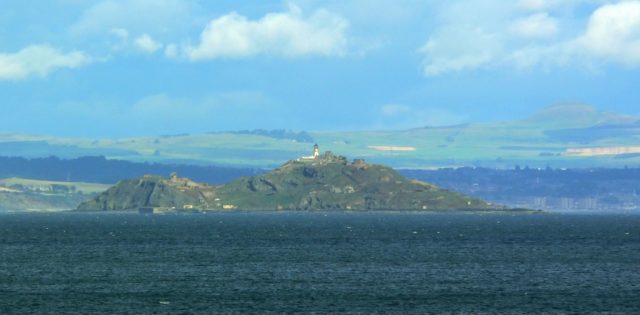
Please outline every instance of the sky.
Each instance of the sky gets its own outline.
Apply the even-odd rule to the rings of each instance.
[[[602,110],[640,116],[640,1],[572,0],[300,0],[296,1],[100,0],[45,0],[41,1],[3,0],[0,15],[0,133],[20,133],[72,137],[104,138],[208,132],[245,129],[338,130],[402,129],[418,127],[521,119],[557,102],[592,104]]]

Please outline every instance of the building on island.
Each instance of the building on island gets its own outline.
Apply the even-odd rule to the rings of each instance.
[[[298,159],[299,160],[314,160],[320,157],[320,152],[318,144],[315,144],[313,150],[313,152],[311,156],[304,156]]]

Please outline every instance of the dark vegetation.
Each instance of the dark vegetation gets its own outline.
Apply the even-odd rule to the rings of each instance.
[[[234,131],[229,133],[236,134],[259,135],[276,139],[285,140],[294,140],[298,142],[310,143],[314,142],[314,138],[308,133],[303,131],[301,132],[297,132],[289,130],[281,129],[271,130],[257,129],[252,130],[248,130]]]
[[[137,155],[137,152],[130,150],[110,148],[83,148],[73,145],[66,145],[50,144],[45,141],[13,141],[11,142],[0,142],[0,156],[40,157],[51,156],[56,156],[64,158],[72,158],[80,156],[118,155],[127,155],[132,156]]]
[[[225,183],[242,176],[248,176],[258,174],[261,170],[212,166],[203,166],[176,164],[140,163],[117,160],[110,160],[100,156],[95,157],[84,157],[73,159],[62,159],[55,157],[29,159],[20,157],[0,157],[0,178],[18,177],[43,180],[84,182],[112,184],[127,178],[137,177],[149,174],[166,176],[175,171],[182,176],[188,177],[198,181],[210,183]]]

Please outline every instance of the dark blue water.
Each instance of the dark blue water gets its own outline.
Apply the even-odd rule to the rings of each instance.
[[[131,214],[0,214],[0,314],[130,313],[309,313],[565,313],[582,314],[591,313],[640,314],[640,215],[515,215],[351,213],[226,213],[218,214],[147,216]]]

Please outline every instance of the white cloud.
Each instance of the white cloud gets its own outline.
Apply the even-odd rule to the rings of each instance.
[[[143,34],[135,39],[134,44],[138,49],[144,52],[149,53],[153,53],[162,48],[162,44],[156,41],[150,36],[147,34]]]
[[[434,76],[463,71],[501,67],[514,67],[521,70],[540,68],[548,70],[553,67],[574,65],[593,70],[601,61],[616,63],[629,67],[640,67],[640,0],[625,1],[614,4],[602,4],[605,0],[574,0],[563,2],[551,0],[541,0],[521,1],[515,4],[505,4],[496,12],[481,9],[485,7],[494,7],[499,4],[493,0],[459,0],[445,5],[441,10],[441,22],[418,52],[424,55],[423,68],[425,76]],[[601,4],[590,16],[579,16],[568,7],[577,10],[583,4]],[[523,7],[537,11],[536,13],[522,12]],[[587,24],[586,29],[578,29],[575,25]],[[552,10],[554,14],[538,11],[544,9]],[[470,12],[475,12],[471,18],[466,15]],[[553,11],[552,8],[558,8],[562,6],[562,10]]]
[[[512,65],[521,70],[536,68],[549,71],[548,70],[554,67],[567,65],[572,62],[576,62],[574,47],[570,42],[546,46],[540,45],[528,46],[517,48],[513,51],[509,52],[509,55],[504,56],[504,63]]]
[[[605,5],[601,7],[594,12],[589,20],[588,26],[585,34],[576,41],[578,45],[585,48],[591,53],[600,58],[630,66],[640,66],[640,1],[628,1],[615,4]]]
[[[54,70],[65,68],[76,68],[90,63],[91,59],[83,52],[77,51],[66,53],[61,52],[47,45],[32,45],[14,53],[0,53],[0,80],[19,80],[34,76],[44,77]]]
[[[518,2],[519,8],[530,11],[546,11],[560,8],[565,9],[569,8],[569,9],[577,7],[583,5],[600,5],[609,3],[616,2],[615,0],[521,0]]]
[[[178,55],[178,49],[176,45],[174,44],[168,44],[165,48],[164,53],[167,58],[176,58]]]
[[[408,106],[396,104],[388,104],[381,107],[380,112],[385,116],[394,116],[409,112],[412,109]]]
[[[128,30],[121,28],[114,28],[109,31],[109,32],[112,36],[113,35],[122,40],[127,40],[129,36],[129,34]]]
[[[228,14],[211,21],[201,34],[200,43],[196,46],[189,46],[185,48],[186,54],[189,59],[194,61],[224,57],[238,58],[266,54],[285,56],[320,55],[341,55],[345,53],[347,46],[347,40],[346,31],[348,27],[348,23],[345,19],[326,10],[317,10],[309,16],[305,16],[298,7],[290,6],[289,11],[285,12],[268,14],[258,20],[250,20],[246,17],[235,13]]]
[[[109,31],[110,38],[108,40],[109,46],[111,50],[118,51],[123,49],[128,46],[129,38],[129,31],[123,28],[114,28]]]
[[[151,54],[154,53],[163,48],[164,45],[160,42],[151,37],[149,34],[145,33],[136,37],[129,41],[130,34],[127,29],[119,28],[114,28],[109,31],[109,35],[110,34],[117,39],[117,42],[111,44],[111,49],[118,51],[128,49],[136,49],[136,50]]]
[[[548,8],[550,5],[550,1],[548,0],[521,0],[519,3],[520,6],[525,9],[534,11],[541,10]]]
[[[546,13],[536,13],[524,18],[519,19],[512,23],[511,28],[510,28],[512,32],[519,36],[527,38],[546,38],[555,36],[558,32],[558,24],[557,20]]]
[[[502,54],[502,43],[497,34],[487,32],[479,28],[471,29],[461,28],[454,28],[444,29],[428,41],[424,46],[419,49],[419,52],[426,55],[424,63],[424,73],[429,76],[434,76],[450,72],[457,72],[470,69],[481,68],[491,64],[498,55]],[[464,36],[464,40],[459,39]]]
[[[162,32],[172,32],[190,25],[194,2],[182,0],[102,0],[88,8],[70,28],[71,33],[78,35],[88,35],[103,34],[114,29],[125,29],[135,33],[143,33],[153,30],[157,33]]]

